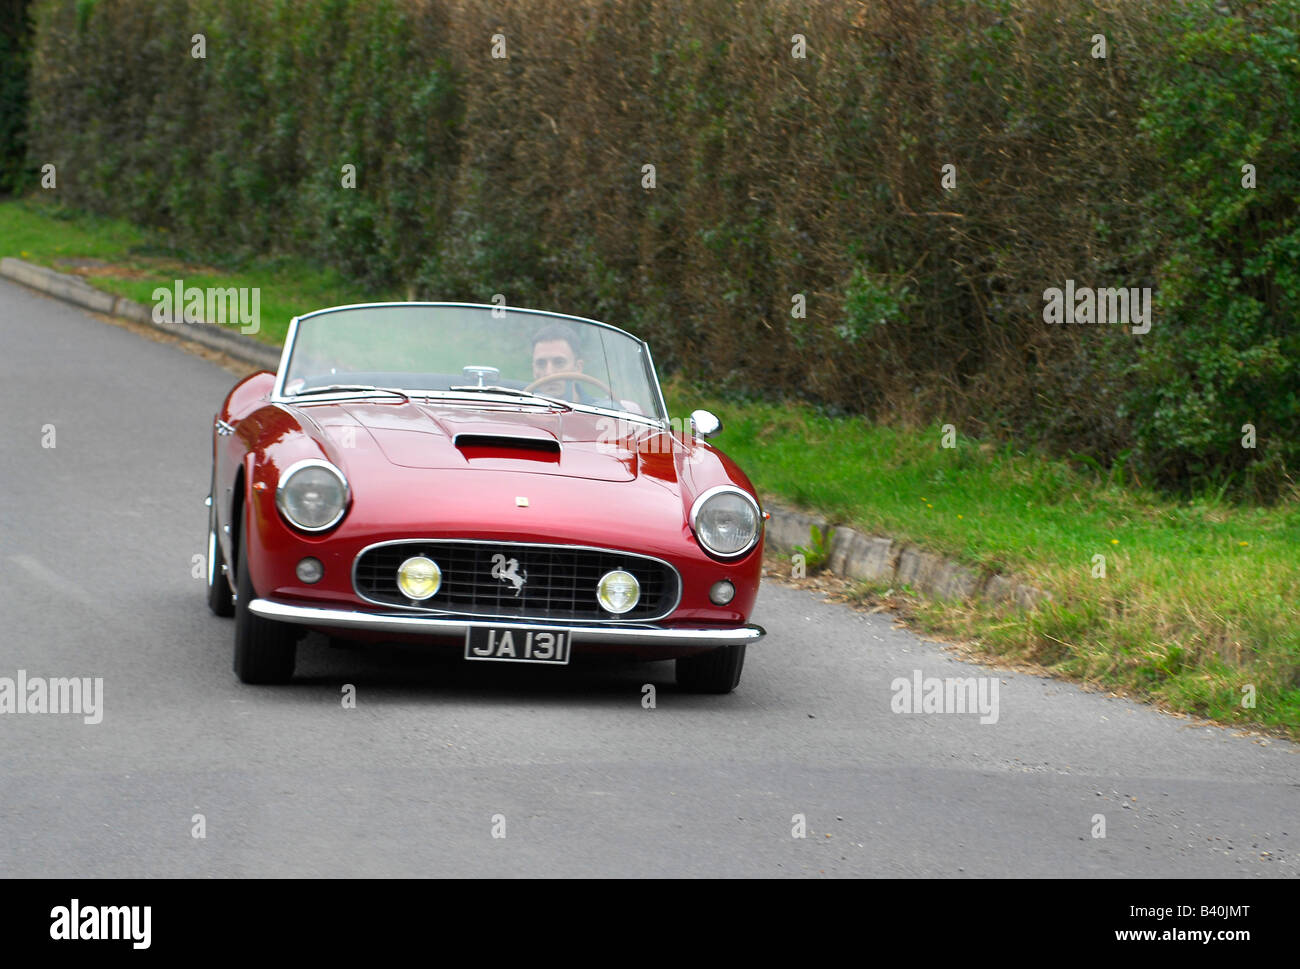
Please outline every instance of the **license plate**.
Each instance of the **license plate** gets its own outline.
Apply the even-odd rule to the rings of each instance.
[[[568,632],[542,628],[513,628],[471,627],[467,633],[465,655],[467,660],[545,663],[564,665],[569,663],[569,652]]]

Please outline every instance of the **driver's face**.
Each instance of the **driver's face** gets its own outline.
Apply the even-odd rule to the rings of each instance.
[[[583,372],[583,361],[575,358],[574,353],[567,340],[559,340],[541,341],[534,345],[532,362],[534,379],[542,378],[551,374],[569,371]],[[540,385],[536,389],[538,393],[550,396],[558,396],[564,393],[564,381],[560,380]]]

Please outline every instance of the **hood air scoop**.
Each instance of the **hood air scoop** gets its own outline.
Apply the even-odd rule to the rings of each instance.
[[[480,452],[486,451],[497,452],[506,451],[527,452],[526,456],[542,459],[553,458],[558,459],[561,449],[559,441],[549,435],[545,437],[534,437],[502,433],[457,433],[453,439],[454,446],[463,452],[473,451]],[[467,457],[474,456],[467,453]]]

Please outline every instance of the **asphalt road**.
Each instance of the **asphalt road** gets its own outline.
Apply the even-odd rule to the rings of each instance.
[[[768,582],[755,617],[770,633],[749,655],[740,690],[728,697],[675,693],[670,664],[514,669],[400,653],[334,648],[317,636],[300,645],[299,676],[288,688],[242,687],[231,672],[232,625],[208,614],[193,557],[204,554],[210,423],[235,376],[174,346],[157,343],[0,280],[0,676],[103,677],[103,722],[72,715],[0,713],[0,874],[11,876],[979,876],[1297,876],[1300,872],[1300,747],[1201,726],[1050,679],[971,666],[877,616],[822,602],[812,593]],[[981,724],[978,713],[892,713],[893,680],[925,676],[997,678],[998,722]],[[645,683],[658,687],[654,710],[641,705]],[[356,688],[355,710],[340,702],[345,683]]]

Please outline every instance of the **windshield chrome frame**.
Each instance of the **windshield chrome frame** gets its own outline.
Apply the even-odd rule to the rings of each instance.
[[[284,385],[301,321],[325,314],[350,310],[417,307],[436,308],[462,308],[488,310],[503,309],[513,313],[526,313],[539,316],[580,322],[611,330],[636,342],[643,351],[646,376],[653,394],[652,403],[658,403],[661,416],[644,415],[574,402],[562,402],[572,409],[630,420],[664,429],[669,426],[668,411],[653,363],[649,345],[643,340],[614,325],[593,319],[548,311],[519,307],[457,302],[391,301],[342,305],[322,309],[291,318],[269,402],[280,404],[332,403],[338,400],[326,394],[303,398],[284,393]],[[486,398],[483,393],[457,394],[453,391],[427,391],[393,388],[402,390],[413,400],[447,400],[470,403]],[[507,397],[503,395],[487,398],[493,403],[522,403],[540,407],[554,405],[531,402],[518,396]],[[340,399],[356,399],[374,393],[363,391],[347,392],[339,391]]]

